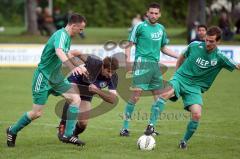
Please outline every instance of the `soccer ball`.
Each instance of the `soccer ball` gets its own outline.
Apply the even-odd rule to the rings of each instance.
[[[155,148],[156,144],[155,139],[151,136],[143,135],[138,139],[137,144],[138,148],[141,150],[153,150]]]

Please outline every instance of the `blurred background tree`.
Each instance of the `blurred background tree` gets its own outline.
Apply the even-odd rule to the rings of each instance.
[[[161,6],[162,17],[158,20],[167,28],[182,28],[186,30],[180,35],[186,37],[193,28],[193,25],[196,21],[200,24],[217,25],[220,15],[222,7],[227,10],[233,31],[235,23],[240,20],[240,8],[235,7],[240,4],[240,0],[187,0],[183,1],[179,0],[124,0],[119,1],[115,0],[39,0],[19,0],[15,1],[5,0],[0,0],[1,3],[0,8],[0,26],[8,27],[25,27],[25,29],[28,34],[38,34],[36,30],[36,16],[35,9],[37,6],[43,8],[48,7],[52,11],[56,8],[61,9],[61,14],[65,14],[73,12],[77,12],[85,16],[88,22],[88,28],[127,28],[131,26],[132,19],[138,14],[144,15],[148,5],[152,2],[159,2]]]

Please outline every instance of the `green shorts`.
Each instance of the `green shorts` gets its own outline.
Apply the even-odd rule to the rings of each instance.
[[[71,88],[71,84],[66,80],[61,81],[63,82],[52,84],[50,84],[48,79],[37,69],[36,69],[34,73],[33,79],[32,82],[32,93],[33,103],[36,104],[41,105],[45,105],[49,95],[52,94],[56,96],[58,96],[66,92]]]
[[[150,62],[146,61],[136,60],[133,67],[133,76],[132,87],[135,88],[140,88],[143,90],[155,90],[162,89],[163,87],[163,82],[162,75],[159,66],[160,65],[156,62]]]
[[[184,109],[189,110],[189,106],[193,105],[194,104],[198,104],[202,106],[203,105],[202,96],[201,90],[199,86],[195,85],[192,85],[188,84],[182,80],[177,77],[174,76],[169,82],[172,87],[173,87],[175,95],[175,96],[169,99],[172,101],[177,101],[177,100],[181,95],[184,105]]]

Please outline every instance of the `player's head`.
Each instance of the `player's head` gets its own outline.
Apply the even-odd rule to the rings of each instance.
[[[101,74],[106,77],[108,78],[112,78],[111,77],[115,72],[116,74],[116,71],[119,67],[119,63],[117,59],[118,58],[112,57],[105,57],[103,60],[103,66]]]
[[[151,3],[148,8],[147,15],[149,22],[153,24],[157,23],[158,20],[161,15],[160,10],[160,5],[157,3]]]
[[[85,17],[82,16],[76,13],[72,13],[74,14],[71,14],[68,20],[68,22],[67,27],[68,27],[70,32],[70,36],[74,36],[77,35],[82,32],[85,28],[87,22],[85,18]]]
[[[199,39],[204,40],[206,36],[207,28],[207,26],[205,25],[198,25],[197,28],[197,34],[199,38]]]
[[[214,26],[210,27],[207,31],[206,40],[205,38],[206,46],[207,50],[210,51],[216,48],[220,41],[222,34],[222,32],[220,28],[216,26]]]

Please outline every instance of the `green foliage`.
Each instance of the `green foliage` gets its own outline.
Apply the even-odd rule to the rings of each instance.
[[[5,0],[1,0],[0,11],[0,23],[5,26],[8,25],[23,25],[24,21],[24,0],[13,1]]]
[[[54,7],[58,7],[62,9],[62,13],[67,13],[69,10],[80,13],[86,17],[88,21],[88,26],[103,27],[130,27],[132,18],[138,13],[142,15],[146,13],[147,7],[150,3],[155,1],[161,3],[162,16],[160,20],[164,25],[171,26],[175,26],[177,25],[184,26],[185,22],[187,7],[187,1],[171,0],[172,1],[149,0],[123,0],[119,1],[113,0],[83,0],[79,1],[73,0],[54,0]],[[23,25],[24,21],[24,0],[13,1],[5,0],[1,0],[0,11],[1,9],[0,18],[0,22],[3,25]],[[43,0],[38,2],[41,7],[45,7],[48,5],[47,0]],[[6,10],[6,6],[9,8]],[[172,7],[176,5],[178,7]]]

